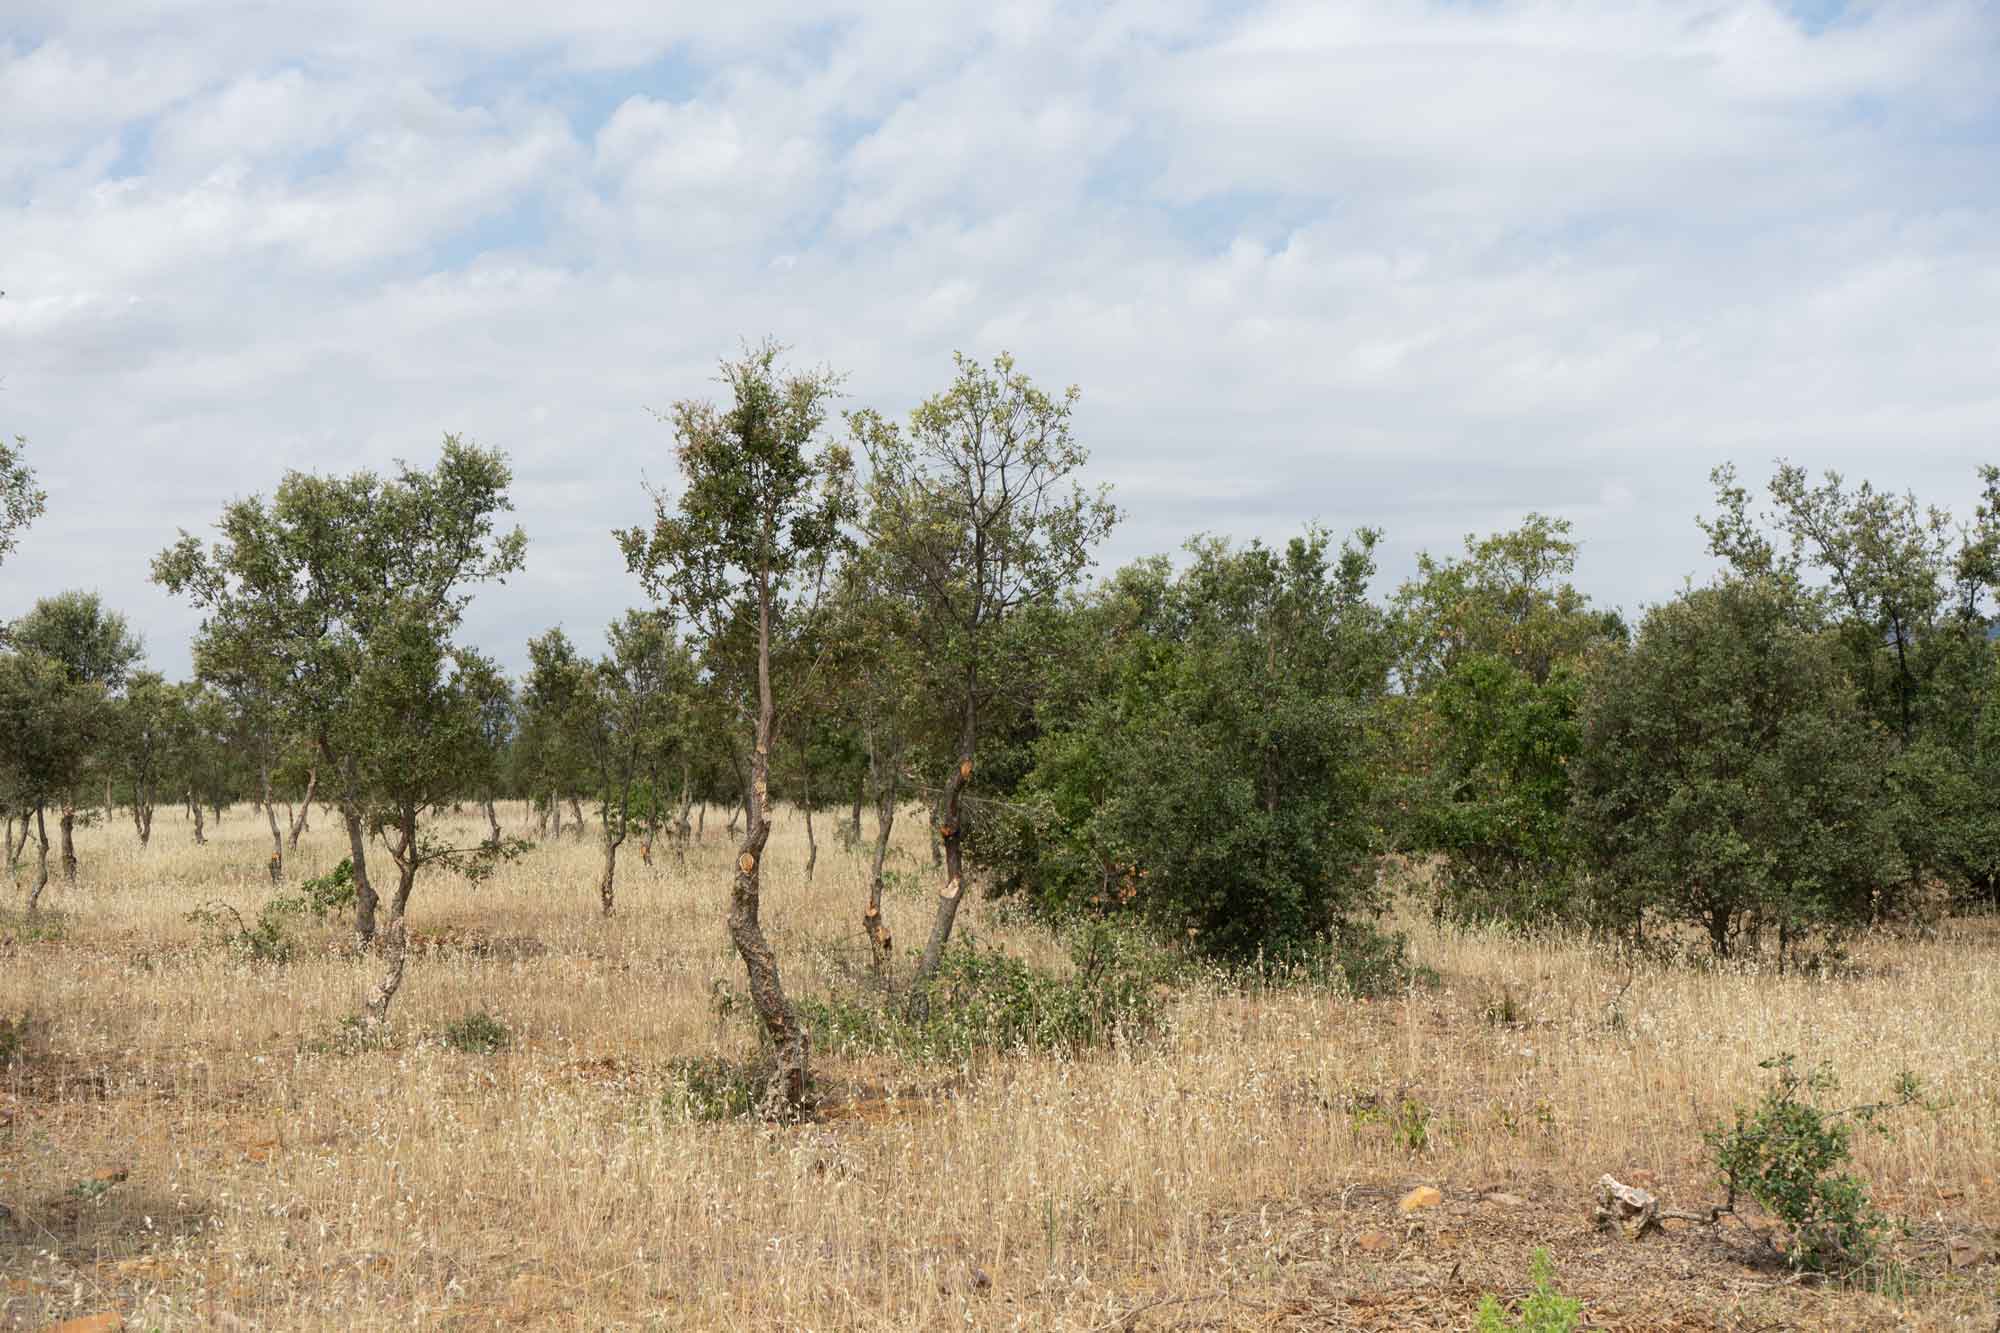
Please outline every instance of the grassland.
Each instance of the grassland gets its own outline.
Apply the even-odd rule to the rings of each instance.
[[[822,1050],[820,1115],[796,1127],[691,1116],[686,1059],[755,1062],[755,1034],[725,1000],[741,978],[720,922],[731,854],[714,817],[686,864],[628,865],[617,915],[597,915],[593,844],[544,845],[478,887],[442,874],[419,884],[412,915],[418,948],[384,1044],[356,1045],[342,1027],[376,970],[336,925],[298,925],[299,953],[277,964],[209,945],[188,911],[220,899],[253,921],[269,895],[262,824],[239,808],[198,848],[168,812],[143,852],[124,823],[84,831],[82,881],[47,894],[60,931],[0,923],[0,1017],[30,1016],[23,1050],[0,1084],[0,1328],[115,1311],[133,1328],[1257,1329],[1469,1327],[1481,1292],[1520,1295],[1538,1245],[1596,1329],[1996,1328],[1995,1226],[2000,1202],[2000,937],[1987,922],[1949,923],[1937,939],[1869,939],[1830,980],[1689,967],[1628,968],[1585,943],[1446,933],[1404,922],[1439,984],[1365,1002],[1326,988],[1193,985],[1172,995],[1159,1033],[1080,1056],[1016,1053],[958,1065]],[[1858,1099],[1910,1068],[1944,1104],[1857,1140],[1857,1167],[1904,1229],[1873,1283],[1835,1286],[1794,1279],[1745,1225],[1685,1226],[1635,1244],[1592,1228],[1588,1205],[1601,1172],[1650,1183],[1670,1206],[1694,1208],[1719,1198],[1700,1135],[1765,1085],[1758,1061],[1782,1050],[1831,1063]],[[827,993],[855,985],[863,860],[825,844],[809,885],[799,822],[782,819],[766,861],[766,919],[795,993]],[[1060,938],[972,901],[961,919],[977,937],[1051,969],[1068,965]],[[892,928],[915,940],[929,917],[915,872],[886,907]],[[483,1011],[509,1034],[501,1050],[461,1050],[446,1034]],[[296,872],[318,873],[341,854],[328,820],[298,850]],[[1415,1185],[1437,1186],[1443,1203],[1405,1216],[1397,1200]],[[898,851],[902,870],[928,870],[920,829]]]

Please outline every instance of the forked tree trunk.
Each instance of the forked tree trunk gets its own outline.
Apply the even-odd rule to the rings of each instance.
[[[581,842],[585,834],[585,820],[580,808],[578,798],[571,796],[569,800],[573,823],[573,837]]]
[[[314,798],[317,781],[317,765],[308,768],[305,790],[295,818],[290,818],[288,841],[290,849],[296,850],[300,836],[307,828],[309,811]],[[288,818],[291,813],[288,805]]]
[[[873,964],[878,972],[886,971],[893,949],[893,938],[881,913],[884,869],[895,818],[900,753],[893,748],[887,756],[879,756],[871,743],[869,761],[875,790],[877,827],[872,862],[868,901],[863,920],[864,931],[869,939]]]
[[[494,801],[489,795],[482,803],[483,811],[489,825],[489,844],[496,848],[500,846],[502,839],[502,832]]]
[[[962,851],[965,823],[962,796],[972,777],[976,718],[968,700],[963,724],[959,759],[945,785],[937,831],[944,855],[946,882],[939,894],[932,929],[912,981],[912,1007],[921,1012],[926,1005],[925,991],[939,968],[963,895],[963,862]]]
[[[806,1100],[809,1036],[784,993],[777,962],[759,921],[762,858],[769,837],[768,804],[769,751],[776,718],[770,679],[770,593],[767,573],[759,576],[758,676],[759,708],[755,746],[750,758],[751,783],[745,801],[747,820],[732,887],[728,930],[744,963],[752,1005],[774,1049],[777,1071],[766,1105],[769,1112],[796,1115]]]
[[[386,1023],[388,1011],[401,985],[407,960],[408,944],[406,916],[417,866],[413,820],[406,820],[391,851],[398,868],[398,884],[379,936],[384,962],[384,974],[371,990],[364,1006],[363,1023],[375,1029]]]
[[[205,845],[206,841],[205,832],[205,817],[203,809],[199,801],[191,801],[189,808],[194,822],[193,840],[196,845]]]
[[[277,818],[272,787],[273,783],[271,768],[268,760],[260,765],[261,798],[272,840],[273,852],[269,862],[269,871],[272,882],[277,883],[282,880],[284,868],[284,845],[283,832]]]
[[[77,877],[78,863],[75,851],[73,834],[75,817],[75,809],[66,803],[60,819],[61,859],[62,875],[65,883],[74,883]]]
[[[603,839],[603,866],[599,886],[599,893],[602,915],[608,917],[613,914],[615,902],[615,878],[617,855],[624,838],[622,831],[614,837],[607,826]]]
[[[134,801],[131,809],[136,834],[142,848],[149,846],[151,827],[153,820],[154,807],[143,791],[135,788]]]
[[[355,777],[351,764],[343,764],[340,771],[342,782],[340,809],[350,843],[350,868],[356,896],[355,931],[357,946],[368,948],[376,939],[378,896],[368,876],[366,861],[366,840]],[[400,982],[400,962],[396,974]]]
[[[43,804],[37,803],[34,813],[34,825],[38,843],[37,872],[27,899],[26,910],[29,915],[35,914],[38,909],[39,899],[50,879],[49,858],[50,843],[46,829]],[[23,846],[26,841],[27,831],[24,819]]]

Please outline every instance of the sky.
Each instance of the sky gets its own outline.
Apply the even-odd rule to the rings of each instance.
[[[900,417],[951,379],[951,355],[1007,352],[1044,387],[1080,386],[1075,432],[1125,513],[1099,571],[1207,532],[1282,542],[1308,524],[1381,527],[1385,593],[1416,561],[1539,511],[1569,518],[1583,547],[1577,582],[1600,603],[1638,611],[1712,569],[1694,518],[1711,509],[1710,468],[1730,461],[1759,484],[1782,457],[1971,513],[1979,462],[2000,462],[2000,3],[1389,0],[1252,4],[902,0],[823,5],[359,0],[7,0],[0,35],[0,434],[25,436],[49,506],[0,571],[0,620],[63,588],[95,589],[143,634],[154,667],[183,675],[196,614],[147,581],[148,561],[183,529],[206,536],[229,500],[271,491],[285,472],[428,466],[447,431],[509,454],[527,571],[473,601],[466,637],[518,670],[527,637],[559,623],[586,646],[640,593],[608,533],[651,517],[646,484],[672,486],[671,432],[652,411],[715,393],[717,361],[768,335],[845,376],[846,402]]]

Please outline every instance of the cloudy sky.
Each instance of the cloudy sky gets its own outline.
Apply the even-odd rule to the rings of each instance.
[[[637,594],[606,532],[648,515],[641,479],[670,480],[669,434],[646,410],[711,391],[716,358],[765,333],[846,374],[851,401],[899,415],[950,377],[950,353],[1010,351],[1042,383],[1082,386],[1079,432],[1128,515],[1107,559],[1173,549],[1196,530],[1281,539],[1309,521],[1386,529],[1385,586],[1415,559],[1538,510],[1569,516],[1586,543],[1580,580],[1599,600],[1636,609],[1707,568],[1696,526],[1712,465],[1730,459],[1761,480],[1779,455],[1969,509],[1976,462],[2000,460],[2000,8],[1990,0],[1900,4],[1352,0],[1259,4],[896,1],[821,6],[586,0],[554,5],[373,0],[8,0],[0,38],[0,433],[26,435],[50,508],[0,572],[0,617],[60,587],[94,587],[144,631],[156,666],[183,672],[192,616],[145,581],[150,554],[291,469],[339,471],[429,460],[447,430],[509,451],[529,572],[474,603],[472,638],[517,665],[525,637],[557,622],[587,642]]]

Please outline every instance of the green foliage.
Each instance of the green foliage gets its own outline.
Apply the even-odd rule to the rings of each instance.
[[[300,894],[295,898],[277,900],[296,912],[310,915],[317,920],[323,920],[334,912],[352,909],[356,898],[351,859],[343,858],[332,870],[321,876],[307,879],[300,884]]]
[[[751,1118],[772,1078],[769,1069],[713,1057],[692,1057],[673,1060],[667,1067],[669,1086],[662,1100],[663,1109],[676,1118],[702,1123]]]
[[[1532,1257],[1530,1275],[1534,1290],[1511,1317],[1495,1296],[1489,1293],[1483,1296],[1477,1312],[1476,1333],[1569,1333],[1576,1328],[1583,1307],[1580,1301],[1562,1296],[1556,1289],[1553,1263],[1545,1249],[1538,1248]]]
[[[512,1034],[502,1022],[483,1008],[466,1014],[442,1030],[440,1035],[445,1044],[453,1049],[466,1054],[491,1055],[504,1049],[512,1043]]]
[[[1818,1272],[1851,1273],[1871,1264],[1888,1223],[1871,1204],[1865,1183],[1841,1169],[1850,1158],[1853,1131],[1858,1125],[1886,1132],[1877,1117],[1887,1111],[1924,1103],[1917,1080],[1907,1072],[1898,1076],[1889,1101],[1833,1110],[1822,1109],[1815,1098],[1838,1089],[1838,1082],[1828,1064],[1800,1073],[1790,1053],[1762,1061],[1759,1067],[1774,1071],[1774,1082],[1753,1111],[1737,1107],[1733,1127],[1704,1134],[1733,1206],[1740,1194],[1748,1195],[1789,1229],[1791,1240],[1788,1256],[1795,1267]]]
[[[1217,540],[1193,543],[1190,567],[1177,576],[1163,560],[1123,569],[1074,619],[1056,669],[1064,674],[1040,704],[1032,768],[1014,794],[1006,840],[988,850],[1002,888],[1023,891],[1047,907],[1134,911],[1214,958],[1245,960],[1302,946],[1369,901],[1371,767],[1363,739],[1387,678],[1387,640],[1366,592],[1376,534],[1365,531],[1335,554],[1326,533],[1315,530],[1278,551],[1256,542],[1238,551]]]
[[[10,443],[0,439],[0,562],[13,552],[23,529],[44,511],[46,493],[35,486],[35,474],[22,459],[27,441],[18,436]]]
[[[1392,794],[1395,843],[1406,853],[1437,858],[1435,913],[1462,922],[1502,921],[1532,925],[1560,920],[1569,914],[1574,865],[1569,769],[1582,739],[1576,715],[1582,691],[1580,674],[1566,662],[1556,665],[1541,683],[1501,656],[1463,656],[1424,694],[1402,698],[1389,723],[1403,752]]]
[[[265,905],[253,926],[234,906],[218,900],[200,905],[186,914],[185,920],[202,931],[207,947],[226,950],[249,960],[279,964],[288,962],[295,956],[297,944],[287,929],[287,920],[295,914],[282,899]]]
[[[0,1072],[27,1064],[47,1053],[48,1047],[48,1021],[30,1011],[23,1011],[17,1019],[0,1016]]]
[[[1900,883],[1891,817],[1884,808],[1881,745],[1824,638],[1799,626],[1796,605],[1781,580],[1733,579],[1688,593],[1648,613],[1633,649],[1609,658],[1593,671],[1582,712],[1584,740],[1572,769],[1577,836],[1593,870],[1593,906],[1601,920],[1631,925],[1647,912],[1704,928],[1716,955],[1727,955],[1746,929],[1775,926],[1782,959],[1812,931],[1864,923],[1880,903],[1880,892]]]
[[[996,947],[984,949],[968,935],[946,951],[930,990],[932,1003],[919,1015],[902,1006],[855,998],[807,999],[800,1007],[822,1046],[894,1051],[918,1059],[956,1061],[1017,1050],[1079,1051],[1150,1031],[1161,1021],[1164,997],[1179,968],[1178,961],[1137,931],[1100,922],[1084,925],[1071,938],[1072,973],[1060,975],[1040,970]]]
[[[1323,934],[1259,959],[1255,979],[1262,984],[1304,984],[1330,988],[1362,1000],[1393,995],[1414,987],[1432,987],[1439,983],[1436,971],[1409,958],[1408,936],[1401,932],[1384,932],[1365,922],[1342,922]]]

